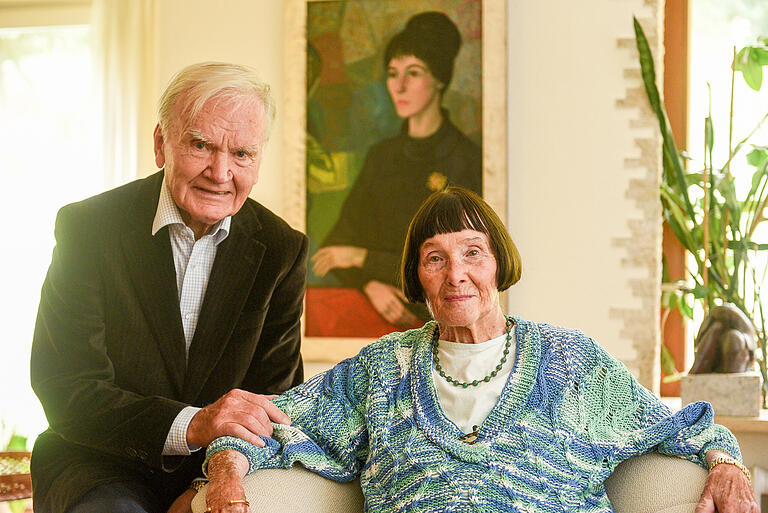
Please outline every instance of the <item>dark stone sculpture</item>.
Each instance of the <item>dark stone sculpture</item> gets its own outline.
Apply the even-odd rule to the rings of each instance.
[[[695,361],[688,374],[717,373],[729,373],[744,372],[752,369],[754,364],[758,338],[756,331],[752,323],[740,309],[729,303],[718,306],[713,306],[702,324],[694,342],[695,352]]]

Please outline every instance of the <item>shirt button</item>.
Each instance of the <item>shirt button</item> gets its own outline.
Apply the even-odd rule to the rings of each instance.
[[[185,313],[185,319],[189,320],[190,319],[192,318],[192,314],[191,313],[187,313],[186,315]]]

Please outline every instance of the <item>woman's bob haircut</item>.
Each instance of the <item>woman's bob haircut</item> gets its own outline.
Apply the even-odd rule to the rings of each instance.
[[[458,232],[467,229],[481,232],[487,235],[497,263],[497,289],[502,292],[520,280],[521,272],[521,258],[515,245],[498,215],[482,198],[472,191],[456,186],[452,186],[432,194],[423,203],[411,221],[406,238],[401,262],[400,277],[404,294],[409,301],[423,303],[425,299],[418,273],[421,247],[426,240],[438,234]]]

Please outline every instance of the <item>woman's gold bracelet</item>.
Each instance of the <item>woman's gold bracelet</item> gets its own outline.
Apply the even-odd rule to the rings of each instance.
[[[751,485],[751,475],[749,469],[736,459],[729,457],[717,457],[712,460],[708,465],[708,470],[711,472],[714,467],[720,464],[730,464],[735,466],[741,470],[745,474]]]
[[[201,479],[193,481],[190,485],[190,488],[193,489],[198,492],[209,482],[206,480],[199,480]]]

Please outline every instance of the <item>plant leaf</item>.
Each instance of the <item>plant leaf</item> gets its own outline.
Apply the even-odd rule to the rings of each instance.
[[[713,149],[714,141],[714,133],[713,122],[711,116],[707,116],[705,119],[705,150],[707,153],[711,153]]]
[[[678,303],[678,308],[683,316],[687,317],[689,319],[693,319],[693,310],[691,306],[682,298]]]
[[[701,186],[703,178],[703,173],[689,173],[685,175],[686,180],[686,184],[689,186],[694,185]]]
[[[668,309],[672,310],[676,309],[678,304],[679,298],[677,294],[673,291],[663,291],[662,294],[662,305]]]
[[[752,46],[752,53],[755,57],[756,61],[761,65],[765,65],[768,64],[768,46]]]
[[[768,152],[766,147],[754,147],[752,151],[747,154],[746,159],[748,164],[754,167],[759,167],[763,165],[768,159]],[[754,175],[753,178],[754,181]]]
[[[668,375],[673,375],[678,373],[675,367],[675,362],[673,357],[666,344],[662,343],[661,346],[661,366],[664,373]]]
[[[708,291],[708,287],[707,287],[703,285],[696,285],[692,291],[694,298],[699,299],[701,299],[707,297]]]
[[[27,508],[27,501],[24,499],[19,499],[17,500],[12,500],[7,503],[9,507],[11,513],[24,513]]]
[[[656,77],[653,57],[646,36],[637,18],[633,17],[634,28],[636,36],[636,41],[641,67],[641,73],[644,85],[650,104],[656,115],[663,140],[663,159],[665,174],[673,174],[684,202],[685,209],[693,223],[696,224],[694,211],[687,190],[684,175],[684,164],[676,147],[667,116],[660,98],[660,94],[656,85]]]
[[[738,65],[736,69],[741,71],[744,79],[749,87],[756,91],[760,90],[762,83],[762,66],[761,59],[752,47],[746,47],[741,50],[737,56]]]

